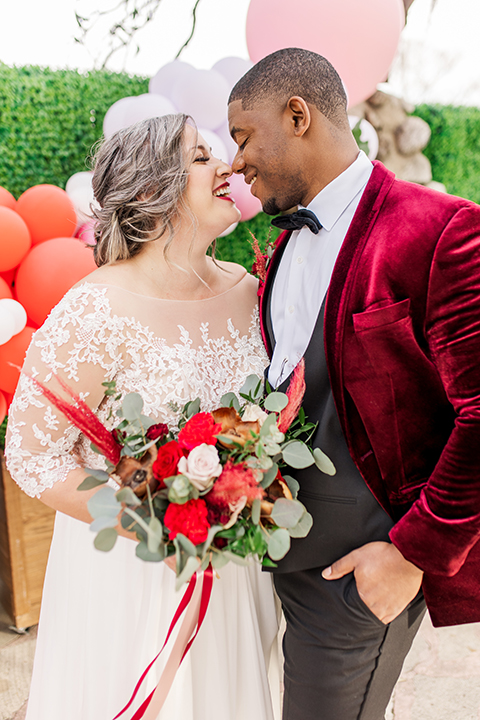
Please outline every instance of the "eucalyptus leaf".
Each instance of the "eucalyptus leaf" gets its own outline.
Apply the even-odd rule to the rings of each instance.
[[[268,553],[272,560],[279,560],[285,556],[289,550],[291,542],[289,533],[286,529],[282,528],[274,531],[270,536],[268,543]]]
[[[86,477],[82,483],[78,486],[77,491],[87,491],[104,484],[108,481],[104,480],[99,480],[91,475]],[[108,474],[107,477],[108,479]]]
[[[189,556],[187,559],[184,567],[180,574],[177,576],[175,586],[177,591],[181,589],[182,585],[190,580],[194,573],[199,569],[199,565],[198,561],[196,557]]]
[[[260,483],[261,487],[265,489],[269,487],[275,479],[278,473],[278,465],[274,462],[270,469],[266,472],[264,474],[263,478]]]
[[[190,556],[196,557],[197,553],[195,545],[190,541],[187,537],[180,533],[178,533],[175,538],[182,549]]]
[[[117,531],[113,528],[106,528],[101,530],[96,536],[94,540],[94,544],[95,548],[103,552],[107,552],[111,550],[114,546],[118,535]]]
[[[333,477],[336,473],[336,469],[333,463],[327,455],[319,448],[314,448],[313,453],[314,461],[318,469],[325,474]]]
[[[279,498],[274,503],[271,515],[272,520],[280,527],[285,528],[291,528],[295,526],[305,512],[304,506],[296,500],[292,500],[285,498]]]
[[[240,410],[240,406],[239,401],[236,395],[232,392],[228,392],[221,397],[220,402],[221,407],[233,407],[237,412]]]
[[[291,476],[289,475],[282,475],[283,479],[287,485],[294,499],[296,499],[300,488],[300,486],[297,480]]]
[[[123,415],[127,420],[132,421],[139,419],[141,415],[143,407],[143,400],[140,394],[136,393],[128,393],[124,398],[122,403],[122,407]]]
[[[222,530],[222,525],[214,525],[210,527],[206,540],[201,547],[200,545],[200,553],[202,556],[206,554],[215,536],[218,532]]]
[[[279,392],[274,392],[266,396],[264,405],[265,409],[271,412],[280,412],[287,407],[289,401],[288,397],[285,393]]]
[[[260,430],[260,436],[263,437],[270,434],[270,429],[271,431],[272,426],[276,425],[277,420],[277,416],[272,412],[266,419],[263,423]]]
[[[130,487],[125,487],[116,492],[116,497],[118,501],[127,505],[133,506],[137,506],[141,505],[141,502]]]
[[[199,398],[197,398],[192,401],[186,404],[185,409],[185,414],[188,419],[190,419],[193,415],[197,414],[200,410],[201,403]]]
[[[163,537],[163,530],[162,525],[159,519],[155,516],[152,516],[148,524],[147,545],[150,553],[154,553],[158,552],[159,547],[162,543]]]
[[[107,517],[100,517],[95,519],[89,526],[91,531],[97,533],[106,528],[111,528],[116,526],[118,522],[117,517],[111,517],[105,516]]]
[[[283,447],[282,454],[284,461],[290,466],[297,469],[305,468],[311,466],[315,461],[313,455],[305,444],[300,441],[294,441]]]
[[[297,524],[293,528],[289,528],[288,531],[291,537],[297,538],[301,538],[306,536],[312,528],[313,522],[313,517],[306,510]]]
[[[88,510],[93,519],[105,516],[112,517],[116,517],[121,510],[121,505],[117,500],[115,496],[117,492],[112,488],[107,486],[101,488],[88,500],[87,505]]]
[[[149,551],[147,543],[144,541],[137,543],[136,550],[136,555],[144,561],[149,562],[162,562],[165,558],[165,547],[163,544],[159,545],[157,551],[153,553]]]
[[[245,567],[251,565],[251,560],[238,555],[228,550],[224,550],[222,554],[229,561],[231,561],[235,564]]]
[[[217,570],[218,570],[225,566],[228,562],[228,558],[224,557],[224,553],[214,553],[212,554],[211,563],[213,568]]]
[[[262,388],[262,381],[257,375],[251,374],[246,379],[243,385],[240,389],[239,394],[250,396],[254,400],[261,396]]]
[[[258,498],[253,501],[251,511],[251,515],[252,521],[254,525],[258,525],[260,520],[261,504],[260,500]]]
[[[103,470],[90,468],[85,468],[86,471],[89,472],[90,476],[92,476],[98,480],[103,482],[107,482],[109,478],[109,474]]]

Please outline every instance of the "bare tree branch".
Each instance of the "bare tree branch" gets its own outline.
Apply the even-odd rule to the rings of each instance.
[[[200,0],[196,0],[195,4],[192,11],[192,26],[191,31],[189,36],[185,42],[181,47],[175,57],[175,59],[178,59],[183,51],[188,45],[192,39],[195,31],[196,25],[196,13]]]

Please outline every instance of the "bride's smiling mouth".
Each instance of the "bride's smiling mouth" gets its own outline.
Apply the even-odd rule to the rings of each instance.
[[[235,202],[230,196],[229,198],[230,192],[230,187],[228,182],[226,182],[216,188],[213,192],[214,197],[230,201],[231,202]]]

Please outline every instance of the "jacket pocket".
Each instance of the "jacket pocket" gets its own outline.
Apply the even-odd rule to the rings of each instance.
[[[353,319],[354,329],[356,333],[376,328],[397,322],[405,318],[409,317],[410,305],[410,299],[408,298],[399,302],[390,305],[353,314]]]

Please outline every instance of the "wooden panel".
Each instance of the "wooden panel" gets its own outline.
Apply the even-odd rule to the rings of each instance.
[[[0,577],[2,581],[0,589],[2,604],[15,627],[28,627],[38,622],[44,576],[52,535],[55,512],[36,499],[30,498],[15,484],[5,467],[3,455],[1,455],[0,474]]]

